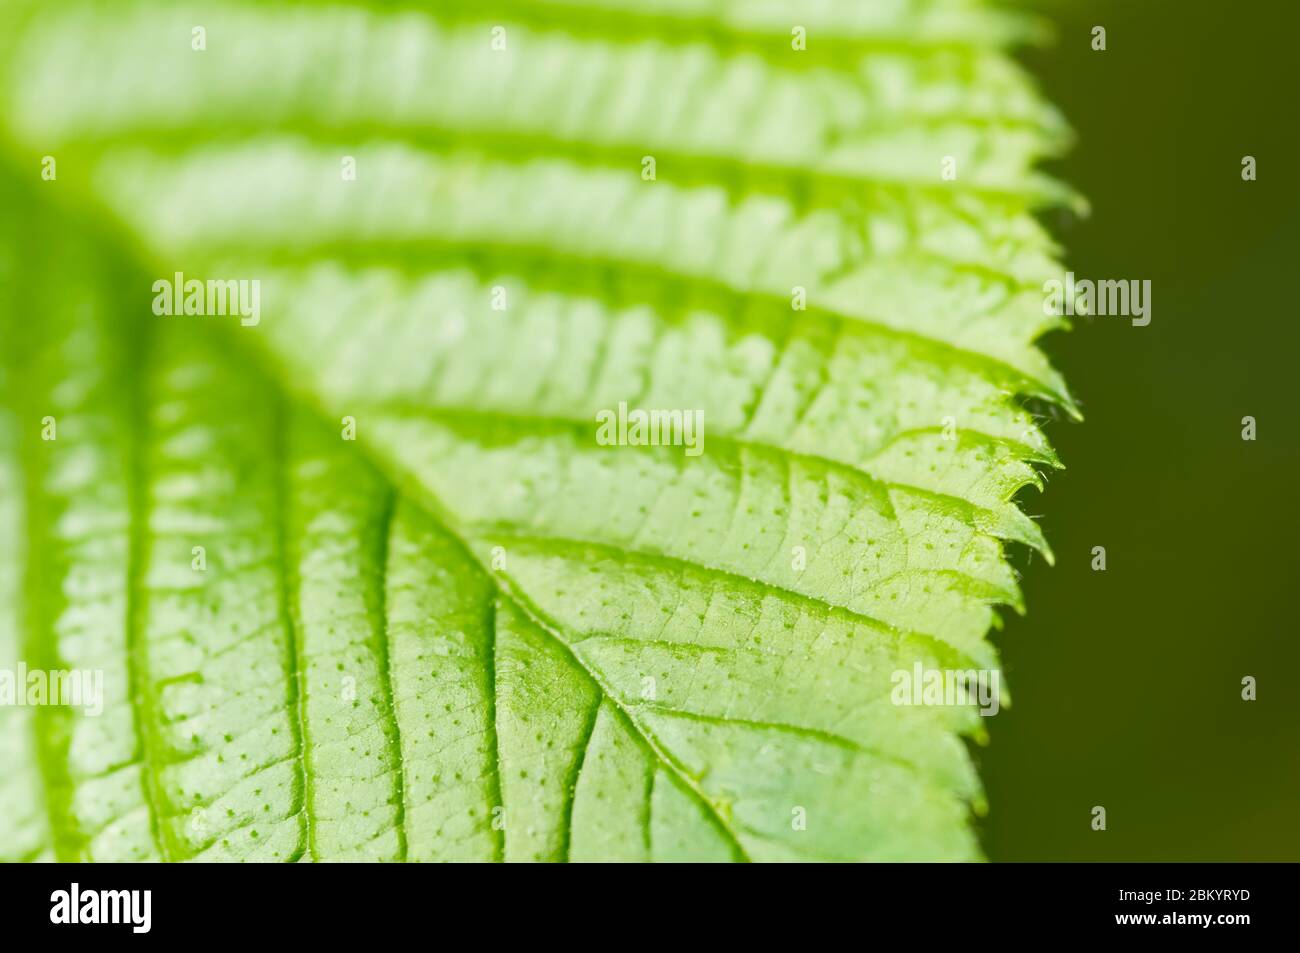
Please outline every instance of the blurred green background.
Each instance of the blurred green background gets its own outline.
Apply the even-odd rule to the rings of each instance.
[[[1116,318],[1081,319],[1073,333],[1050,337],[1044,345],[1083,403],[1086,423],[1053,422],[1047,430],[1069,469],[1051,476],[1047,496],[1026,495],[1026,506],[1041,519],[1058,560],[1055,568],[1019,553],[1029,611],[997,636],[1015,703],[991,724],[991,745],[977,751],[992,808],[982,825],[985,849],[992,860],[1300,860],[1300,627],[1296,625],[1300,532],[1300,448],[1295,390],[1300,332],[1291,282],[1297,272],[1300,139],[1295,116],[1298,4],[1285,0],[1237,4],[1151,0],[1029,0],[1058,26],[1056,45],[1020,56],[1079,133],[1075,150],[1048,168],[1086,194],[1094,210],[1087,220],[1055,212],[1047,218],[1078,278],[1151,278],[1153,323],[1142,329]],[[1095,833],[1089,825],[1094,804],[1107,808],[1107,831]],[[1241,181],[1242,156],[1257,157],[1258,181]],[[1258,701],[1240,700],[1244,675],[1258,678]],[[1106,546],[1108,570],[1091,571],[1091,548]],[[1258,440],[1243,442],[1240,420],[1257,417]],[[1107,27],[1107,51],[1090,49],[1094,25]]]

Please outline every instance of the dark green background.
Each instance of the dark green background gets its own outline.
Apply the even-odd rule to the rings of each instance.
[[[1056,567],[1018,553],[1029,610],[996,635],[1015,705],[993,719],[990,746],[976,751],[992,807],[982,826],[985,849],[992,860],[1300,860],[1300,628],[1296,623],[1300,527],[1297,379],[1300,176],[1300,5],[1287,0],[1249,3],[1041,0],[1032,4],[1056,23],[1058,37],[1051,48],[1026,50],[1021,57],[1078,132],[1078,144],[1067,158],[1048,167],[1091,200],[1092,217],[1045,216],[1078,278],[1151,278],[1153,322],[1143,329],[1116,318],[1081,319],[1073,333],[1052,335],[1043,343],[1084,405],[1085,423],[1053,422],[1047,430],[1069,469],[1051,475],[1047,495],[1024,497],[1055,549]],[[1249,153],[1258,160],[1258,181],[1241,181],[1241,158]],[[1093,805],[1107,808],[1107,831],[1094,833],[1090,826]],[[1244,675],[1258,678],[1258,701],[1240,700]],[[1090,550],[1105,545],[1109,568],[1093,573]],[[1092,26],[1107,27],[1107,51],[1092,51]],[[1258,440],[1243,442],[1240,420],[1257,417]]]

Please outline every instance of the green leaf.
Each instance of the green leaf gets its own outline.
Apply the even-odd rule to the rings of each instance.
[[[970,815],[984,804],[963,737],[985,738],[973,707],[893,705],[895,671],[997,667],[987,635],[999,604],[1023,608],[1004,544],[1047,545],[1012,498],[1057,461],[1019,397],[1073,403],[1033,341],[1051,327],[1038,288],[1059,266],[1033,209],[1069,196],[1031,166],[1066,142],[1065,126],[1001,49],[1034,26],[966,0],[816,4],[798,51],[782,4],[513,0],[486,18],[470,3],[441,4],[437,15],[403,4],[71,2],[52,9],[24,1],[0,5],[0,83],[5,143],[0,462],[0,578],[0,669],[103,671],[103,714],[54,705],[0,707],[0,857],[7,859],[483,860],[976,859]],[[702,454],[680,446],[603,446],[598,415],[621,406],[704,413]],[[156,315],[154,281],[186,278],[259,281],[258,316]]]

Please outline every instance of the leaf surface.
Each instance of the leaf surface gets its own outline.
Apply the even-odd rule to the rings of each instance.
[[[0,708],[0,855],[6,859],[603,860],[974,859],[970,814],[983,800],[962,736],[984,736],[972,708],[891,704],[895,671],[997,667],[987,635],[999,604],[1022,607],[1004,543],[1047,544],[1012,498],[1056,460],[1019,395],[1074,405],[1033,341],[1051,327],[1038,289],[1058,266],[1033,209],[1064,194],[1031,166],[1065,142],[1065,127],[1001,49],[1029,27],[963,0],[817,4],[798,52],[778,4],[513,0],[487,19],[472,4],[408,5],[77,3],[51,10],[23,1],[0,6],[0,97],[4,102],[3,362],[0,366],[0,525],[0,666],[104,671],[104,713],[52,706]],[[259,281],[260,320],[153,312],[151,285],[174,275]],[[620,406],[704,412],[703,449],[600,444],[596,415]],[[57,158],[57,180],[38,178],[45,155]]]

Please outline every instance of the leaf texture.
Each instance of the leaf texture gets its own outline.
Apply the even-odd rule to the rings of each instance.
[[[110,860],[882,860],[978,858],[969,816],[984,804],[964,739],[985,735],[972,708],[892,705],[891,675],[902,668],[996,668],[987,634],[1000,604],[1023,608],[1004,544],[1047,545],[1012,498],[1058,462],[1020,397],[1074,403],[1033,342],[1052,326],[1037,290],[1058,265],[1033,209],[1070,196],[1031,166],[1066,143],[1067,129],[1002,50],[1034,26],[966,0],[816,3],[798,25],[776,1],[525,0],[479,5],[94,2],[0,4],[5,143],[0,468],[0,667],[103,670],[105,711],[0,706],[0,858]],[[260,281],[261,319],[153,314],[149,287],[175,274]],[[703,410],[705,449],[600,446],[595,414],[619,406]],[[42,156],[57,158],[57,180],[39,180]],[[807,50],[791,49],[791,26],[807,29]]]

